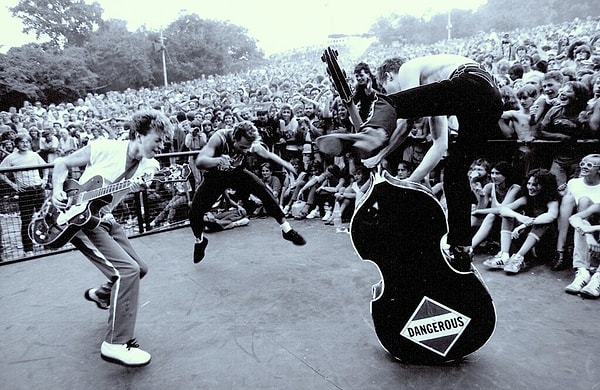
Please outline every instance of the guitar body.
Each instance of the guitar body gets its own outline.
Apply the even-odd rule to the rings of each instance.
[[[68,180],[62,185],[68,199],[66,210],[59,210],[52,204],[51,199],[47,199],[41,209],[32,219],[28,227],[28,233],[31,239],[38,244],[54,248],[59,248],[68,243],[80,229],[93,229],[99,225],[100,221],[99,213],[101,208],[112,201],[112,194],[119,191],[128,190],[131,185],[131,180],[119,181],[113,184],[107,183],[102,176],[98,175],[88,180],[85,184],[81,185],[76,180]],[[172,182],[181,182],[186,181],[191,173],[189,164],[173,165],[162,168],[150,175],[149,181]],[[149,175],[142,175],[143,180]]]
[[[440,204],[426,187],[413,183],[400,181],[385,172],[375,174],[370,190],[361,200],[354,214],[350,228],[353,246],[360,257],[377,265],[381,275],[381,282],[373,287],[373,299],[371,303],[371,312],[377,336],[383,348],[400,361],[413,364],[439,364],[461,358],[477,350],[487,342],[494,332],[496,321],[495,309],[489,292],[475,269],[468,272],[459,272],[450,267],[442,247],[442,241],[447,233],[446,217]]]
[[[47,246],[51,248],[59,248],[69,242],[78,231],[84,228],[91,229],[97,227],[100,222],[99,213],[100,209],[112,200],[111,194],[87,202],[72,203],[66,210],[59,210],[52,204],[51,199],[47,199],[43,206],[38,218],[34,217],[29,226],[29,235],[32,240],[38,244]],[[69,198],[74,201],[81,192],[92,191],[103,187],[105,183],[104,179],[100,176],[95,176],[82,185],[78,184],[75,180],[69,180],[65,181],[63,188]]]

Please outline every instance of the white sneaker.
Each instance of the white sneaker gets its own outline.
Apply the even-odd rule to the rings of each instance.
[[[140,367],[149,364],[152,356],[147,352],[140,349],[135,339],[132,339],[125,344],[112,344],[105,342],[102,343],[101,348],[101,356],[103,360],[129,367]]]
[[[238,227],[245,226],[249,225],[250,221],[248,218],[243,218],[236,221],[232,222],[233,227]]]
[[[322,218],[322,221],[327,221],[331,218],[332,214],[331,210],[327,210],[325,214]]]
[[[586,286],[590,280],[590,274],[588,270],[584,268],[578,268],[574,279],[572,283],[565,287],[565,292],[572,294],[578,294],[582,288]]]
[[[516,274],[525,268],[525,264],[524,257],[518,254],[513,254],[508,261],[508,263],[503,267],[504,271],[508,274]]]
[[[588,283],[579,292],[584,296],[592,298],[596,298],[600,297],[600,273],[596,272],[590,279]]]
[[[305,217],[308,219],[312,219],[316,218],[319,214],[319,209],[320,208],[316,207]]]
[[[483,262],[483,265],[491,269],[504,269],[504,268],[507,264],[510,257],[508,253],[504,252],[499,252],[496,255],[487,259]]]

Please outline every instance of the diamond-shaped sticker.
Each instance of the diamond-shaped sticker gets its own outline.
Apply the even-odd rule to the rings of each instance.
[[[470,318],[436,301],[425,296],[420,303],[400,333],[404,337],[442,356],[446,356],[449,351],[469,324]]]

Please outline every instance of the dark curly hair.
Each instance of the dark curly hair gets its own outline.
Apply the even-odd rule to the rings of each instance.
[[[550,201],[558,200],[559,196],[558,191],[558,187],[557,183],[556,178],[551,172],[546,169],[539,168],[530,171],[527,176],[526,182],[524,188],[526,188],[526,184],[529,179],[533,178],[537,184],[539,184],[541,189],[538,197],[541,201],[546,203]],[[530,198],[528,191],[527,190],[526,196]]]

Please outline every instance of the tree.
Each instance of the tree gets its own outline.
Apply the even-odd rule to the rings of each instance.
[[[97,85],[97,76],[87,68],[85,63],[86,53],[84,49],[72,47],[61,51],[49,50],[42,45],[36,44],[30,44],[11,49],[7,54],[0,57],[0,106],[15,105],[14,101],[33,100],[39,100],[45,103],[51,102],[72,101],[85,94]]]
[[[68,46],[82,46],[87,39],[103,22],[102,18],[103,8],[96,2],[87,5],[83,0],[20,0],[18,4],[10,9],[13,15],[23,21],[25,34],[34,31],[37,38],[48,35],[51,43],[59,47]]]
[[[87,60],[87,65],[91,71],[98,75],[99,81],[99,89],[104,91],[113,90],[124,90],[128,88],[138,88],[153,85],[154,81],[152,59],[153,49],[147,33],[142,30],[132,33],[127,30],[125,21],[119,20],[108,20],[97,32],[92,35],[84,46],[88,53]]]
[[[183,15],[165,29],[164,33],[168,58],[169,79],[175,82],[199,78],[203,74],[224,74],[250,68],[249,64],[262,59],[263,55],[256,49],[256,43],[246,35],[246,29],[224,22],[200,19],[196,14]],[[161,58],[157,53],[155,60],[158,64]]]

